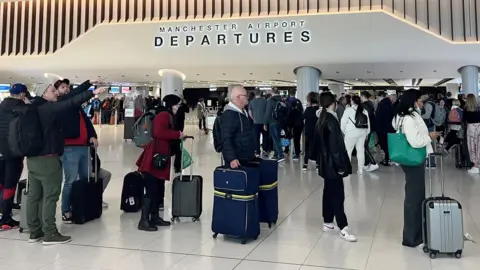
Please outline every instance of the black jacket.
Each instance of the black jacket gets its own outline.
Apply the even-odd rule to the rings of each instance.
[[[174,122],[175,124],[175,129],[181,131],[183,131],[185,126],[186,113],[189,113],[189,108],[187,104],[185,103],[183,103],[178,109],[177,113],[176,113]]]
[[[372,132],[376,131],[376,123],[375,108],[373,102],[369,100],[366,101],[362,103],[365,110],[367,110],[370,123],[370,127],[371,131]]]
[[[62,155],[64,150],[64,142],[65,138],[62,123],[62,115],[74,108],[77,110],[76,112],[78,115],[78,108],[85,102],[92,98],[95,95],[90,91],[84,91],[75,95],[76,92],[72,91],[74,95],[68,95],[61,101],[53,102],[49,102],[41,97],[37,97],[32,100],[32,104],[38,106],[38,112],[43,131],[43,135],[45,142],[44,148],[38,156],[42,156],[54,154],[55,155]]]
[[[306,108],[304,112],[305,125],[304,128],[305,136],[311,138],[313,138],[315,130],[315,126],[317,122],[318,118],[316,114],[316,113],[319,109],[319,105],[314,105]]]
[[[9,125],[14,118],[13,113],[13,109],[17,108],[21,106],[27,106],[23,100],[8,97],[3,100],[0,104],[0,153],[3,158],[7,158],[11,156],[10,149],[8,141]]]
[[[255,141],[253,124],[245,114],[241,113],[231,106],[227,105],[221,117],[221,136],[223,143],[222,155],[227,164],[236,159],[243,163],[249,162],[255,158]]]
[[[315,130],[313,150],[312,156],[316,158],[318,166],[318,173],[322,178],[335,179],[346,177],[352,173],[352,166],[345,146],[342,132],[338,121],[332,113],[328,112],[324,112],[320,115],[318,126]]]
[[[82,114],[86,124],[88,140],[93,137],[97,139],[97,135],[92,123],[85,112],[82,108],[80,103],[79,107],[74,107],[66,111],[61,115],[60,120],[63,127],[64,137],[67,139],[72,139],[80,137],[80,114]],[[91,85],[89,81],[86,81],[80,85],[67,94],[63,96],[58,99],[59,102],[70,98],[89,89]]]
[[[393,105],[390,99],[388,98],[383,98],[379,103],[377,108],[376,115],[376,127],[375,127],[377,132],[382,134],[394,132],[393,126],[392,125],[392,121],[394,117],[395,114]]]

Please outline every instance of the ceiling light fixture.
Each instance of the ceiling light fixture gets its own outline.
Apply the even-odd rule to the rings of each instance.
[[[179,76],[184,80],[186,79],[186,75],[179,71],[171,69],[161,69],[163,70],[159,70],[158,73],[160,76],[164,76],[163,75],[168,73],[171,74],[175,74]]]
[[[336,74],[339,74],[341,72],[337,71],[336,70]]]

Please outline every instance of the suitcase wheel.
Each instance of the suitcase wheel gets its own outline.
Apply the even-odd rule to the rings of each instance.
[[[423,247],[423,252],[426,253],[430,252],[429,251],[429,248],[426,246]]]
[[[193,217],[192,220],[192,222],[195,222],[199,220],[199,218],[197,217]]]
[[[459,251],[455,253],[455,257],[458,259],[460,259],[462,256],[462,251]]]
[[[246,239],[242,239],[241,244],[246,244],[247,240],[246,242]]]
[[[212,237],[215,239],[217,238],[218,234],[219,233],[214,233]]]
[[[174,221],[179,222],[180,221],[179,217],[172,217],[171,220],[171,222],[176,222]]]
[[[258,235],[254,237],[253,236],[253,240],[257,240],[258,239]]]
[[[23,228],[19,228],[19,232],[22,233],[23,233]]]
[[[436,253],[434,252],[430,252],[429,256],[430,256],[431,259],[435,259],[436,257]]]

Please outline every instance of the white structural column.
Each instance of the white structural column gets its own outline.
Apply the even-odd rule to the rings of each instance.
[[[294,73],[297,79],[297,90],[296,95],[298,99],[302,101],[302,103],[306,104],[306,98],[309,92],[319,92],[319,80],[321,75],[321,71],[315,67],[305,66],[301,66],[294,69]]]
[[[182,73],[180,71],[168,69],[163,69],[159,71],[159,74],[162,78],[161,83],[161,96],[162,98],[167,95],[171,94],[175,94],[179,96],[183,95],[183,81],[185,80],[186,76]]]
[[[479,72],[480,68],[478,66],[470,65],[471,66],[467,66],[461,67],[458,71],[460,72],[462,79],[462,92],[467,95],[468,94],[473,94],[478,97],[478,84]]]
[[[46,84],[54,84],[57,80],[61,80],[64,78],[59,75],[51,73],[45,73],[44,75]]]
[[[345,89],[344,84],[337,83],[333,83],[328,85],[329,90],[335,95],[337,96],[337,98],[341,96],[341,94],[345,92]]]
[[[446,91],[452,93],[452,97],[454,98],[458,98],[459,89],[459,85],[456,83],[447,83],[446,86]]]

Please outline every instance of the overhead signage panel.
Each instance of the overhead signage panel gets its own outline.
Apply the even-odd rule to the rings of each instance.
[[[256,22],[220,23],[203,24],[163,25],[158,28],[158,32],[153,41],[154,47],[159,48],[168,47],[172,48],[179,47],[202,46],[200,47],[211,46],[215,46],[242,45],[247,44],[252,46],[257,45],[294,44],[302,44],[311,42],[311,32],[307,29],[305,20],[276,20],[278,21]]]
[[[11,87],[11,85],[9,84],[0,84],[0,93],[3,92],[9,92],[9,91]]]

